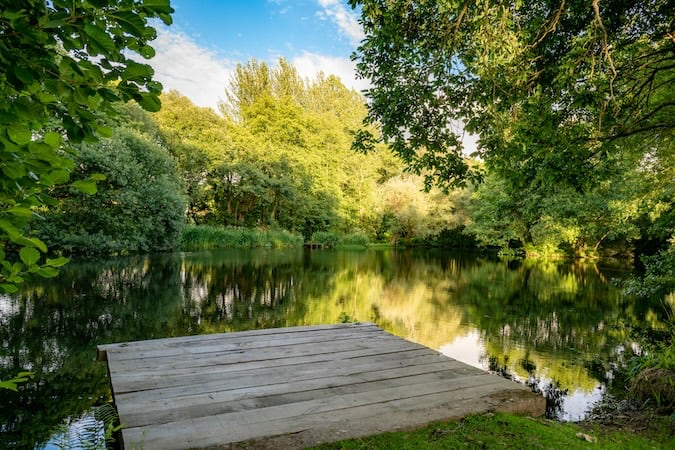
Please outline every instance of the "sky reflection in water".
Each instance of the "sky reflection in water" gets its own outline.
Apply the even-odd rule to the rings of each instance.
[[[441,351],[452,358],[519,380],[550,394],[550,414],[564,420],[579,420],[593,403],[601,398],[616,366],[623,363],[624,353],[620,349],[633,346],[630,329],[658,326],[659,316],[654,307],[622,296],[610,281],[629,272],[592,264],[555,262],[507,261],[445,252],[256,250],[252,251],[221,251],[124,258],[68,265],[59,278],[27,287],[13,298],[0,299],[0,379],[12,378],[20,369],[34,369],[37,381],[28,383],[20,393],[0,392],[2,434],[0,446],[31,448],[47,441],[56,427],[69,417],[79,417],[86,409],[111,399],[104,365],[94,362],[96,344],[155,338],[265,328],[336,323],[342,321],[372,321],[391,333]]]

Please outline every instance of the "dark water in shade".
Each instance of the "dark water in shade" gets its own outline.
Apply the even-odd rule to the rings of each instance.
[[[15,296],[0,296],[0,379],[9,379],[21,370],[33,370],[36,380],[23,386],[19,393],[0,390],[0,448],[39,448],[52,439],[48,447],[53,449],[59,425],[110,399],[105,363],[95,362],[96,344],[263,328],[336,323],[343,321],[372,321],[391,333],[440,351],[452,357],[526,383],[549,396],[549,416],[565,420],[579,420],[610,386],[617,366],[623,364],[629,349],[634,346],[629,330],[662,326],[658,307],[623,296],[610,279],[627,277],[629,269],[595,264],[542,261],[507,262],[470,255],[431,251],[312,251],[300,250],[215,251],[113,259],[100,262],[70,263],[59,278],[28,286]],[[75,420],[69,431],[76,432],[81,423]]]

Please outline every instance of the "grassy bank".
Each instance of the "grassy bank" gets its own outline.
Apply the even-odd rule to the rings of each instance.
[[[635,430],[627,429],[619,431],[597,427],[563,423],[547,420],[501,414],[487,414],[468,417],[462,420],[434,424],[413,432],[394,432],[319,446],[313,449],[331,450],[344,449],[392,450],[407,449],[413,450],[462,449],[596,449],[648,449],[675,448],[675,439],[673,435],[673,418],[661,417],[650,425],[649,429],[636,434]]]
[[[269,230],[242,228],[201,225],[188,225],[183,229],[180,246],[181,250],[190,251],[224,248],[282,248],[303,246],[303,237],[284,230]]]

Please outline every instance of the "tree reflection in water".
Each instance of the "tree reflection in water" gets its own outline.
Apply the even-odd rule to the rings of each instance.
[[[579,417],[565,411],[574,396],[598,397],[611,382],[614,367],[623,364],[624,349],[631,348],[630,327],[645,329],[660,326],[659,309],[624,297],[607,281],[628,273],[592,264],[553,262],[509,262],[443,252],[258,250],[254,251],[218,251],[116,259],[67,265],[59,279],[43,281],[25,288],[14,297],[0,297],[0,379],[8,379],[24,368],[35,372],[35,379],[16,392],[0,391],[0,448],[33,448],[46,440],[66,417],[78,417],[91,406],[110,400],[105,365],[95,362],[95,345],[103,343],[273,327],[336,323],[346,318],[361,321],[372,321],[391,332],[435,349],[454,349],[460,352],[451,355],[526,383],[548,396],[552,416],[574,419]],[[457,346],[471,336],[476,346]]]

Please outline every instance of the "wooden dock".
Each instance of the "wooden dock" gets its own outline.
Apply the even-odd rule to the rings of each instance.
[[[322,443],[396,430],[411,429],[435,421],[489,411],[508,411],[541,416],[546,401],[521,385],[454,360],[428,348],[391,335],[371,323],[273,329],[153,340],[99,346],[99,358],[107,360],[114,399],[122,425],[123,446],[127,449],[248,448],[301,448]]]

